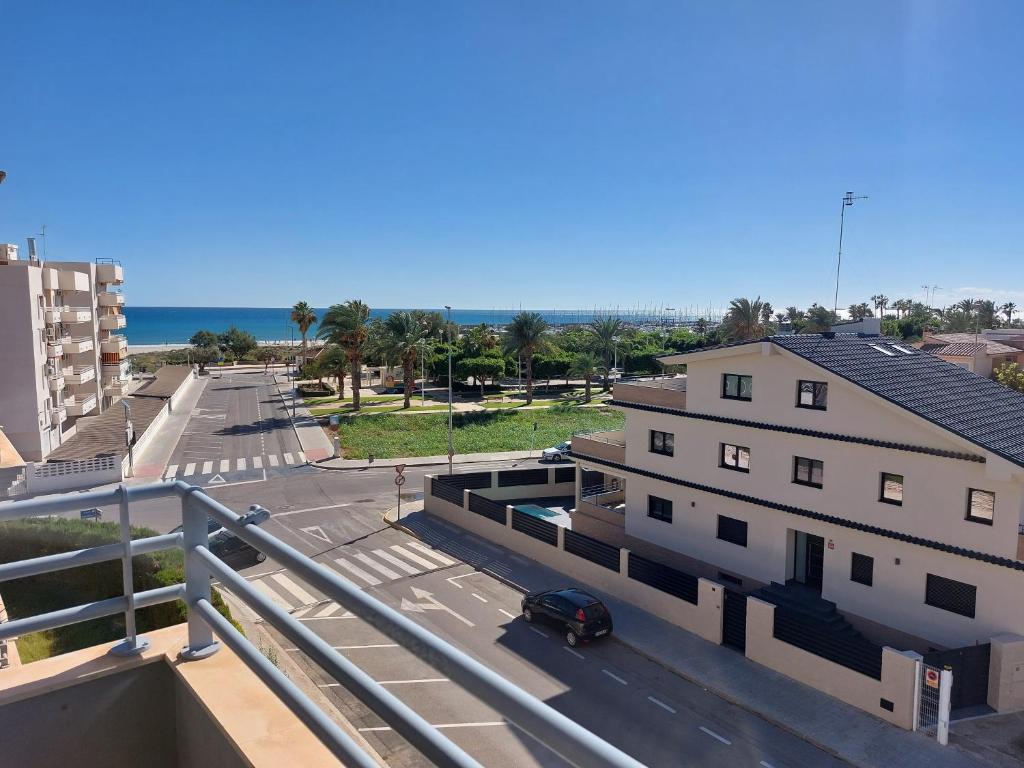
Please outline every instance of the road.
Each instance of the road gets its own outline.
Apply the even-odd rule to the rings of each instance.
[[[466,652],[532,694],[650,766],[828,766],[842,763],[806,742],[725,701],[639,655],[614,638],[571,649],[550,629],[526,624],[520,616],[520,593],[488,574],[506,572],[516,556],[451,526],[443,539],[426,544],[382,523],[382,513],[396,503],[392,468],[334,471],[291,465],[268,466],[270,455],[298,454],[297,443],[269,379],[258,374],[242,374],[211,381],[173,455],[174,475],[206,487],[207,492],[239,513],[258,502],[272,512],[266,530]],[[565,766],[560,758],[406,650],[271,560],[240,571],[252,584],[341,651],[487,767]],[[279,641],[311,678],[395,768],[409,768],[429,764],[370,711],[278,635]],[[132,522],[165,531],[177,523],[177,512],[165,502],[141,505]],[[408,467],[405,500],[420,497],[423,475],[441,468]],[[238,459],[264,458],[263,467],[238,469]],[[216,461],[217,473],[198,473],[206,461]],[[468,470],[511,466],[500,462],[464,468]],[[220,473],[220,461],[229,461],[229,468]],[[182,474],[194,463],[193,475]]]

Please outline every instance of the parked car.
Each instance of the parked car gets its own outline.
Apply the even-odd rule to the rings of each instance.
[[[547,623],[558,628],[562,634],[568,646],[574,647],[580,642],[586,642],[596,638],[610,635],[612,631],[612,618],[605,606],[596,597],[576,588],[566,588],[526,594],[521,605],[523,618],[527,623],[538,622]]]
[[[210,551],[226,563],[243,567],[266,561],[266,554],[260,551],[243,541],[230,531],[224,528],[212,518],[208,518],[207,522]],[[177,526],[170,533],[176,533],[183,531],[183,526]]]
[[[541,460],[546,461],[559,462],[568,457],[571,450],[571,441],[566,441],[554,446],[543,450],[541,454]]]

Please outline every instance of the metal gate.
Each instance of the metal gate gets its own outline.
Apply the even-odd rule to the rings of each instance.
[[[990,656],[991,647],[988,643],[960,648],[933,652],[924,655],[924,662],[938,669],[949,668],[953,673],[953,687],[951,693],[951,707],[953,711],[964,708],[987,704]]]
[[[927,730],[935,728],[938,722],[940,690],[939,686],[940,676],[940,669],[923,662],[920,666],[920,676],[919,685],[920,697],[918,713],[918,729]]]
[[[746,611],[747,598],[746,594],[725,588],[724,593],[723,616],[723,635],[722,644],[732,648],[745,653]]]

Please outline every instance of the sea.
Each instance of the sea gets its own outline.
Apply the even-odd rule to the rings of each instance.
[[[296,325],[290,321],[291,308],[168,307],[147,307],[127,306],[123,310],[128,323],[124,333],[130,345],[185,344],[197,330],[209,330],[219,334],[231,325],[251,333],[261,342],[298,340],[301,336]],[[668,319],[664,313],[641,310],[622,311],[616,310],[537,310],[551,325],[563,325],[588,323],[598,316],[617,315],[636,323],[656,322],[661,323]],[[459,309],[452,308],[452,321],[462,326],[475,325],[482,323],[492,326],[502,326],[509,323],[519,309],[499,310]],[[371,309],[371,317],[387,317],[399,308]],[[321,318],[326,308],[316,308],[315,313]],[[670,320],[678,323],[681,318],[674,314]],[[315,326],[308,335],[312,337],[316,331]],[[436,310],[446,315],[446,309]]]

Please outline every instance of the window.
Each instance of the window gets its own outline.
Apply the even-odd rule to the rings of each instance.
[[[648,516],[652,518],[671,523],[672,521],[672,501],[651,495],[648,498]]]
[[[927,573],[925,604],[971,618],[975,618],[975,609],[977,588],[975,586]]]
[[[818,382],[801,380],[798,382],[797,397],[797,407],[810,409],[827,410],[827,398],[828,386],[826,382]]]
[[[823,463],[822,461],[799,457],[794,457],[794,471],[793,482],[799,484],[817,488],[822,488],[823,480]]]
[[[718,515],[717,538],[743,547],[747,547],[747,532],[748,526],[747,522],[724,516]]]
[[[850,580],[868,586],[873,586],[873,558],[869,556],[864,555],[854,552],[851,556],[851,571]]]
[[[881,473],[879,501],[890,504],[901,506],[903,502],[903,493],[904,477],[901,475],[883,472]]]
[[[722,398],[749,401],[752,399],[752,376],[747,375],[729,374],[723,374],[722,394]]]
[[[730,444],[720,444],[720,467],[742,472],[749,472],[749,448]]]
[[[650,452],[669,456],[673,456],[674,452],[674,433],[650,430]]]
[[[993,524],[995,496],[996,495],[992,492],[971,488],[968,492],[968,502],[966,519],[975,522],[991,525]]]

